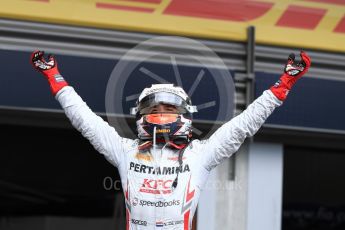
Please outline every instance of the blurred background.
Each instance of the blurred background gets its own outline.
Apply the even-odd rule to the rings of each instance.
[[[39,49],[56,55],[61,73],[96,113],[107,119],[105,102],[107,83],[115,66],[128,51],[147,40],[159,36],[180,36],[193,39],[210,48],[224,61],[224,66],[208,66],[205,62],[212,62],[213,56],[202,55],[172,38],[169,44],[153,43],[151,48],[160,52],[146,61],[136,57],[127,61],[139,64],[127,76],[117,76],[125,82],[121,88],[122,96],[113,100],[121,108],[112,115],[131,127],[120,131],[122,136],[134,137],[134,118],[129,116],[129,108],[135,103],[136,95],[145,87],[153,83],[168,81],[184,87],[187,92],[193,93],[192,99],[200,111],[194,118],[196,139],[206,137],[211,129],[222,124],[234,114],[238,114],[267,88],[278,80],[289,53],[304,50],[312,57],[312,67],[303,79],[299,81],[282,107],[278,108],[256,135],[247,141],[234,156],[215,169],[201,197],[193,228],[200,230],[212,229],[259,230],[322,230],[345,229],[345,99],[345,0],[255,0],[72,0],[0,0],[0,131],[0,229],[52,230],[59,229],[125,229],[124,201],[118,173],[69,123],[59,105],[51,95],[46,81],[30,67],[29,58],[31,51]],[[232,96],[226,95],[221,87],[222,83],[214,70],[230,72],[235,88]]]

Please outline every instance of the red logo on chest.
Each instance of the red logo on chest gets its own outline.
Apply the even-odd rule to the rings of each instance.
[[[156,180],[152,179],[144,179],[142,186],[139,191],[144,193],[159,194],[168,194],[172,192],[171,187],[172,189],[172,186],[173,180],[164,180],[160,179]]]

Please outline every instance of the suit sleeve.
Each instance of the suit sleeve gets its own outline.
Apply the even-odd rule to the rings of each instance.
[[[100,117],[95,114],[91,110],[81,98],[75,91],[72,87],[66,86],[57,93],[56,98],[59,102],[64,110],[66,115],[69,119],[74,127],[86,138],[87,138],[96,150],[105,156],[108,161],[117,167],[124,161],[125,156],[126,148],[135,142],[132,140],[120,137],[113,127],[112,127]]]
[[[246,138],[254,135],[259,129],[274,110],[274,109],[282,104],[282,102],[276,98],[270,90],[267,90],[251,104],[242,113],[220,127],[209,139],[204,142],[205,148],[204,154],[202,154],[203,159],[202,159],[204,167],[209,171],[215,167],[227,158],[237,151]]]

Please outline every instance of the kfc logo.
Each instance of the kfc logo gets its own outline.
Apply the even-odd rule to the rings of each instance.
[[[148,179],[144,179],[142,186],[139,191],[144,193],[161,194],[167,194],[172,192],[172,189],[171,191],[173,181],[171,180],[164,180],[158,179],[160,180]]]

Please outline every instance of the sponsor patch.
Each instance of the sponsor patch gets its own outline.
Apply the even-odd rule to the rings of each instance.
[[[147,226],[147,221],[132,219],[131,218],[131,223],[136,225]]]
[[[170,133],[170,129],[158,129],[157,128],[156,133]]]
[[[174,161],[178,161],[178,156],[174,156],[176,157],[169,157],[166,159]],[[182,160],[185,160],[186,158],[187,157],[182,157]]]
[[[190,169],[188,164],[185,164],[181,166],[169,167],[159,167],[155,168],[152,166],[148,166],[143,164],[133,163],[135,162],[130,162],[129,169],[130,170],[141,173],[159,175],[172,175],[177,173],[177,172],[181,173],[190,172]]]
[[[158,179],[160,180],[148,179],[144,179],[142,186],[139,191],[144,193],[159,194],[168,194],[172,192],[172,186],[173,180],[166,180]]]
[[[138,198],[135,197],[132,201],[132,205],[135,206],[137,206],[139,201]]]
[[[157,221],[156,223],[156,227],[163,227],[164,225],[162,221]]]
[[[179,220],[177,221],[172,221],[166,222],[165,221],[164,226],[170,226],[182,224],[184,223],[184,220]]]
[[[65,81],[63,77],[60,75],[58,74],[54,76],[56,82],[61,82]]]
[[[180,200],[161,201],[155,201],[139,200],[138,198],[134,198],[135,201],[132,201],[133,204],[133,202],[138,203],[134,206],[138,205],[144,207],[164,207],[179,206],[181,204]]]
[[[153,160],[152,156],[148,153],[137,153],[135,156],[136,159],[141,160],[147,161],[149,162]]]

